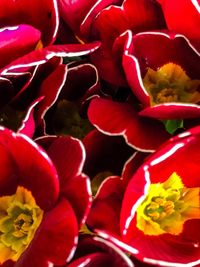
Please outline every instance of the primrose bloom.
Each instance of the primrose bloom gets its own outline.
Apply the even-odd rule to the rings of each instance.
[[[93,40],[101,41],[101,48],[93,54],[91,58],[93,63],[97,68],[101,78],[111,83],[119,86],[127,84],[124,75],[120,62],[121,58],[121,53],[115,53],[115,41],[121,34],[127,30],[131,30],[135,34],[142,31],[161,29],[166,28],[164,19],[160,5],[156,1],[146,0],[123,0],[81,1],[70,1],[58,0],[58,7],[62,18],[80,40],[87,42]]]
[[[81,171],[84,158],[84,153],[83,148],[79,141],[68,137],[48,139],[48,145],[46,138],[45,141],[46,152],[29,138],[21,134],[16,134],[4,128],[0,128],[0,140],[1,148],[0,152],[2,164],[1,175],[0,204],[0,266],[27,266],[48,266],[49,264],[64,265],[71,257],[77,244],[77,239],[79,226],[84,222],[91,200],[88,179]],[[66,159],[63,159],[63,151],[65,154]],[[44,142],[40,138],[40,142]]]
[[[170,119],[191,118],[199,116],[199,109],[200,95],[199,91],[200,83],[200,74],[198,66],[200,62],[200,58],[198,52],[190,44],[185,37],[177,34],[170,34],[155,32],[149,32],[137,34],[133,37],[130,31],[123,37],[125,39],[124,46],[123,64],[127,79],[134,94],[136,95],[143,105],[143,107],[139,114],[141,115],[165,120]],[[146,49],[145,44],[148,43],[149,49]],[[122,41],[118,40],[121,46]]]
[[[142,159],[140,155],[134,155],[130,161],[126,165],[122,178],[116,177],[109,177],[100,188],[92,207],[88,220],[88,224],[104,236],[109,237],[113,242],[122,241],[128,246],[128,249],[133,256],[146,263],[167,266],[199,266],[200,250],[200,236],[199,232],[200,222],[200,190],[199,167],[200,127],[196,127],[173,138],[164,144],[153,154],[145,159],[144,163],[138,168]],[[109,215],[102,219],[98,214],[105,209]]]
[[[184,36],[176,34],[160,32],[145,32],[137,34],[133,36],[131,31],[127,31],[118,38],[115,43],[115,47],[116,53],[123,50],[122,63],[126,77],[133,95],[129,93],[126,101],[118,102],[112,99],[98,98],[92,100],[89,109],[88,114],[91,122],[102,131],[114,135],[123,135],[130,145],[134,146],[141,150],[152,150],[168,138],[167,131],[172,135],[178,127],[173,128],[173,124],[177,122],[182,123],[182,127],[188,128],[188,123],[194,122],[192,126],[196,125],[194,118],[198,118],[200,113],[200,95],[199,91],[200,85],[200,74],[199,67],[200,59],[199,54]],[[166,127],[168,123],[172,125],[170,129]],[[148,42],[148,50],[146,45]],[[155,131],[157,135],[155,139]],[[104,116],[101,115],[103,111]]]

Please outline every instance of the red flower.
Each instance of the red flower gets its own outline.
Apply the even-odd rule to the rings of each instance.
[[[1,174],[0,207],[1,211],[0,226],[0,231],[1,239],[0,246],[1,250],[0,261],[1,266],[35,266],[42,267],[46,266],[50,263],[57,265],[64,265],[67,259],[69,259],[77,243],[77,238],[79,226],[84,223],[91,199],[88,179],[82,172],[82,168],[84,160],[84,151],[80,142],[69,137],[57,138],[53,138],[45,139],[47,153],[24,135],[14,133],[4,128],[0,128],[1,160],[2,163]]]
[[[122,54],[122,63],[126,78],[134,95],[129,95],[129,99],[124,103],[118,103],[109,99],[107,100],[101,98],[92,100],[88,115],[91,122],[102,131],[114,135],[124,135],[129,144],[141,150],[153,150],[160,144],[170,136],[165,131],[163,126],[161,120],[190,119],[199,117],[200,111],[199,103],[200,99],[199,87],[200,85],[200,73],[198,68],[200,61],[199,55],[196,51],[183,36],[158,32],[150,32],[140,33],[133,36],[131,31],[127,31],[118,38],[113,46],[116,54]],[[138,100],[134,99],[135,95]],[[148,42],[148,50],[146,45]],[[187,127],[187,123],[183,126]],[[157,136],[155,137],[155,131]]]
[[[141,160],[136,154],[127,165],[122,179],[115,177],[108,178],[101,187],[94,201],[88,220],[88,225],[101,232],[103,236],[107,236],[111,240],[122,247],[124,246],[137,258],[145,262],[157,265],[172,266],[199,266],[200,250],[199,244],[200,238],[199,232],[200,222],[200,192],[199,165],[200,127],[196,127],[173,138],[164,144],[158,151],[147,158],[139,169],[138,167]],[[107,216],[101,216],[103,209]],[[127,246],[119,243],[121,239]],[[192,154],[192,158],[187,156]]]
[[[127,80],[133,92],[139,99],[143,105],[143,109],[140,113],[140,115],[161,119],[173,119],[198,117],[200,113],[199,107],[200,95],[199,91],[200,83],[200,72],[198,66],[200,62],[200,56],[183,36],[156,32],[141,33],[132,37],[131,31],[127,33],[119,39],[115,49],[121,50],[122,42],[124,46],[123,63],[124,70],[126,74]],[[148,43],[148,49],[146,49],[146,43]]]
[[[155,1],[143,0],[135,0],[137,1],[127,0],[123,1],[117,0],[113,0],[95,1],[84,1],[80,0],[75,2],[59,0],[59,9],[62,17],[68,24],[78,37],[84,41],[99,40],[102,44],[100,49],[93,54],[92,61],[97,68],[100,74],[100,77],[107,81],[117,85],[125,85],[126,83],[123,71],[119,63],[120,59],[113,51],[113,45],[117,37],[125,31],[129,29],[135,34],[141,31],[160,29],[164,28],[165,24],[160,6]]]

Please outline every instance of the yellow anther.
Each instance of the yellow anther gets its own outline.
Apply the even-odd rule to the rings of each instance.
[[[155,202],[152,201],[151,203],[147,208],[147,210],[155,210],[159,208],[159,204]]]
[[[171,201],[166,201],[166,203],[164,205],[164,211],[167,213],[165,214],[169,214],[168,215],[173,213],[174,211],[174,203]]]
[[[160,215],[159,212],[150,212],[148,213],[149,217],[150,217],[154,220],[155,220],[159,219]]]
[[[161,206],[163,206],[165,204],[165,200],[159,197],[156,197],[154,200],[155,202]]]

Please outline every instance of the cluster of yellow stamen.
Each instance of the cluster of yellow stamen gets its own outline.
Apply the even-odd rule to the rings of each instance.
[[[162,198],[158,197],[154,198],[151,203],[147,206],[145,211],[147,215],[148,216],[152,218],[152,220],[161,220],[165,218],[168,215],[172,214],[174,211],[174,206],[175,208],[174,202],[170,201],[171,200],[166,200]]]
[[[162,66],[156,70],[149,68],[143,80],[144,86],[149,94],[152,106],[158,104],[174,102],[187,103],[200,103],[200,91],[199,93],[200,85],[200,80],[192,80],[180,66],[173,63],[169,63]]]
[[[177,235],[181,233],[183,229],[184,223],[188,220],[200,218],[200,187],[190,188],[186,188],[183,184],[181,179],[175,172],[163,183],[151,184],[149,188],[148,194],[146,196],[145,200],[141,203],[137,209],[137,227],[141,230],[147,235],[158,235],[166,233]]]
[[[43,212],[36,203],[34,198],[31,193],[31,192],[24,188],[19,186],[15,194],[10,196],[6,196],[0,197],[0,264],[2,264],[8,260],[17,261],[21,255],[28,246],[32,240],[36,231],[40,224],[43,216]]]

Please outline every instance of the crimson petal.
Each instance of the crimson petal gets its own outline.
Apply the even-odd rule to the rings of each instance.
[[[88,213],[91,202],[91,193],[90,182],[88,177],[82,173],[82,170],[85,159],[85,151],[80,141],[71,137],[50,137],[42,137],[37,140],[46,150],[48,154],[52,160],[57,169],[59,177],[61,194],[69,200],[77,216],[78,220],[80,224],[85,221],[85,217]]]
[[[128,144],[137,149],[143,151],[147,152],[151,152],[157,148],[162,143],[169,138],[169,136],[164,129],[164,127],[161,122],[143,118],[139,116],[135,110],[130,104],[126,103],[118,103],[111,100],[104,99],[100,98],[94,98],[91,102],[88,111],[88,116],[91,122],[95,126],[101,131],[110,135],[121,135],[126,139]],[[157,135],[155,139],[155,131]]]
[[[17,185],[21,185],[30,190],[35,198],[37,203],[42,209],[46,210],[53,206],[58,197],[59,189],[58,179],[56,170],[51,161],[48,157],[46,153],[30,139],[25,136],[20,134],[16,134],[6,129],[1,127],[0,130],[1,157],[4,161],[5,165],[1,169],[2,174],[1,179],[1,195],[11,194],[15,193]],[[7,187],[10,185],[10,189]],[[45,188],[45,191],[42,189]]]
[[[38,29],[42,32],[42,40],[45,45],[51,44],[55,39],[58,27],[58,17],[57,4],[56,0],[37,0],[31,1],[28,5],[26,0],[20,0],[16,1],[8,0],[2,0],[0,3],[0,25],[6,26],[10,26],[20,24],[28,24],[33,26]]]

